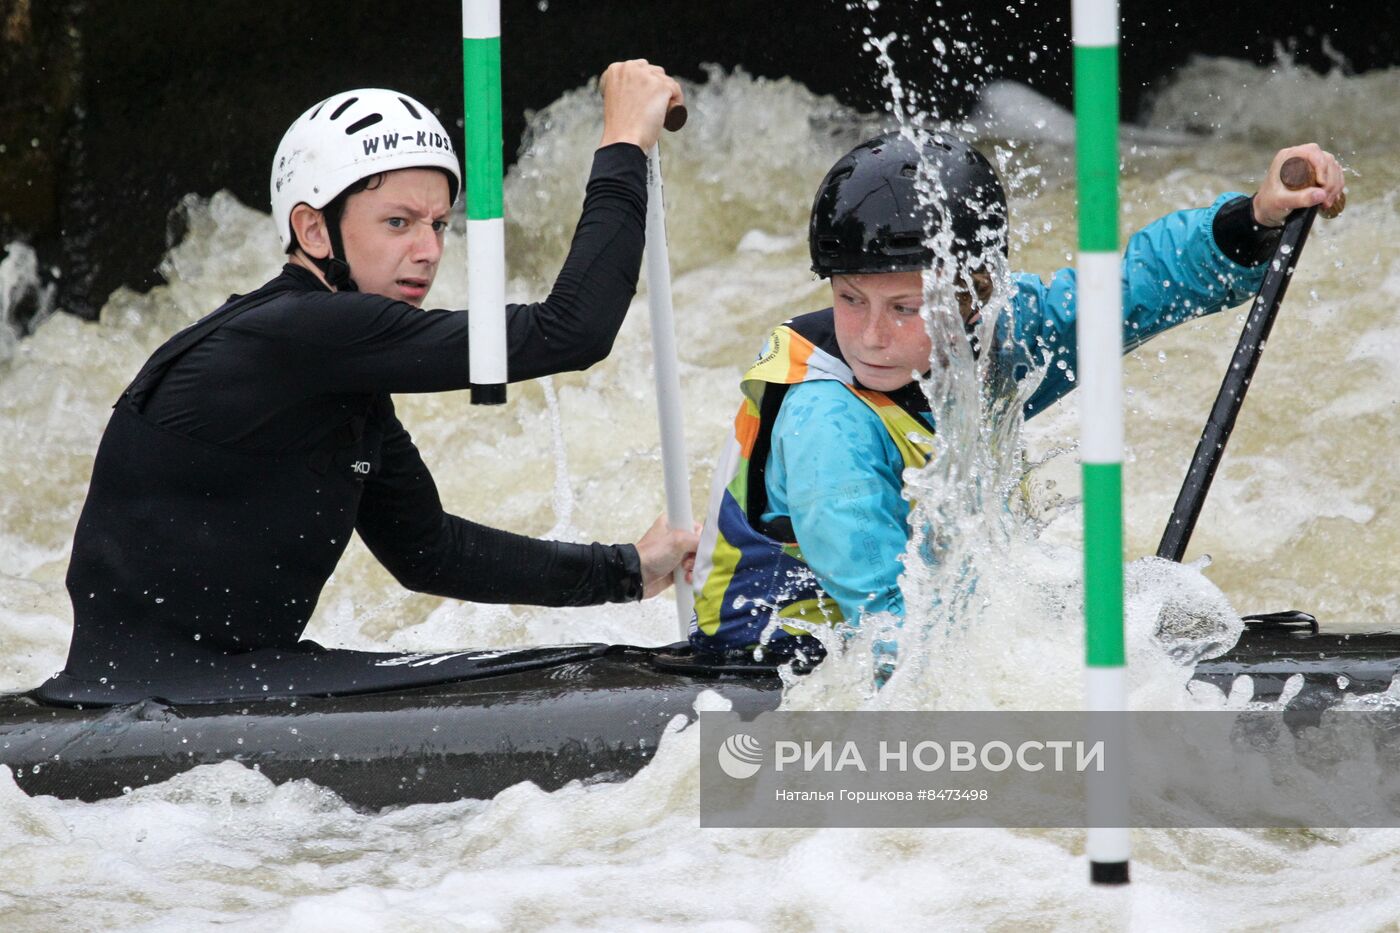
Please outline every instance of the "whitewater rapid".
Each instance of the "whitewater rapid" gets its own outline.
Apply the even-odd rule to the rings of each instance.
[[[8,929],[68,928],[182,930],[215,923],[232,930],[562,929],[859,930],[878,922],[911,928],[1052,928],[1166,930],[1322,926],[1386,929],[1400,913],[1393,877],[1398,831],[1135,831],[1133,886],[1116,892],[1088,888],[1081,831],[698,830],[695,731],[669,735],[652,765],[629,783],[543,791],[521,784],[492,799],[361,814],[309,783],[275,786],[253,770],[225,763],[97,805],[26,797],[0,772],[0,910]],[[1277,146],[1316,140],[1339,154],[1350,173],[1347,213],[1315,227],[1188,555],[1212,554],[1209,570],[1158,575],[1136,567],[1130,612],[1151,619],[1162,602],[1181,598],[1218,615],[1298,607],[1339,628],[1393,621],[1400,516],[1393,504],[1400,419],[1400,331],[1391,308],[1400,292],[1396,146],[1400,141],[1400,71],[1319,75],[1291,65],[1196,60],[1160,91],[1143,129],[1123,142],[1124,233],[1170,210],[1209,204],[1223,190],[1252,191]],[[0,430],[9,452],[0,465],[0,688],[27,689],[63,665],[70,619],[63,579],[70,540],[108,408],[148,354],[174,331],[276,273],[281,253],[267,215],[224,194],[184,201],[188,232],[163,263],[168,284],[145,294],[116,291],[95,323],[53,313],[28,337],[0,342]],[[829,303],[806,261],[805,226],[813,189],[832,159],[885,124],[791,83],[716,72],[690,91],[691,125],[664,141],[672,269],[694,502],[701,502],[737,404],[736,381],[775,322]],[[465,392],[395,400],[451,511],[517,531],[603,541],[635,540],[663,507],[643,290],[608,361],[588,372],[513,388],[505,408],[472,408]],[[1035,580],[1034,600],[1012,593],[958,659],[963,680],[945,686],[947,703],[1072,707],[1080,702],[1077,522],[1074,396],[1026,426],[1032,513],[1047,526],[1039,539],[1016,549],[1005,580]],[[585,641],[655,643],[675,640],[675,615],[667,602],[573,610],[474,606],[403,592],[356,541],[328,585],[306,635],[328,645],[381,650],[439,650]],[[1125,518],[1129,555],[1152,554],[1242,321],[1245,308],[1181,327],[1126,358]],[[512,301],[543,295],[568,246],[600,121],[596,95],[585,88],[540,111],[505,188]],[[1016,138],[983,138],[1011,189],[1012,268],[1045,274],[1071,262],[1075,237],[1072,141],[1056,130],[1062,116],[1032,94],[1003,86],[972,119]],[[466,304],[465,244],[459,217],[430,304],[456,308]],[[1181,686],[1151,661],[1137,667],[1135,698],[1172,705]],[[824,698],[860,706],[859,687],[828,683]]]

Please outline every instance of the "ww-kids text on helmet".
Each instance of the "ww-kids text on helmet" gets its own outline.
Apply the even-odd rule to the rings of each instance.
[[[955,256],[977,256],[990,246],[1007,253],[1007,204],[1004,190],[988,160],[972,146],[946,133],[928,133],[922,147],[897,131],[865,141],[835,163],[821,183],[814,202],[809,227],[809,243],[813,271],[825,279],[833,275],[915,271],[931,268],[936,260],[928,242],[950,222]],[[927,192],[928,180],[936,177],[946,195],[946,204]],[[926,174],[920,182],[921,164]]]
[[[354,184],[379,173],[408,168],[439,168],[449,176],[449,197],[454,204],[462,185],[460,167],[447,132],[431,111],[407,95],[385,89],[367,88],[338,93],[311,107],[289,127],[279,145],[273,162],[270,187],[273,220],[278,228],[284,250],[290,252],[295,240],[289,221],[294,207],[302,202],[319,211]],[[329,218],[328,229],[335,258],[344,259],[337,218]]]

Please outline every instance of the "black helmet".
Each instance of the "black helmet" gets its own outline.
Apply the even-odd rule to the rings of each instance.
[[[810,219],[809,240],[813,271],[823,278],[836,274],[859,274],[923,270],[934,265],[934,254],[926,242],[945,222],[941,212],[915,189],[921,162],[938,178],[947,194],[947,212],[951,214],[954,255],[977,255],[991,242],[1008,252],[1006,195],[989,161],[972,146],[945,133],[929,134],[922,148],[898,132],[891,132],[862,143],[834,164],[818,188]]]

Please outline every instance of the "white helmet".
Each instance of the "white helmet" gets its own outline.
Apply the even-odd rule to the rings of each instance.
[[[278,146],[271,175],[272,218],[278,229],[284,250],[293,244],[289,218],[295,206],[301,202],[319,210],[357,181],[382,172],[406,168],[440,168],[450,175],[450,199],[454,204],[462,186],[460,168],[448,134],[432,112],[409,96],[387,89],[366,88],[336,94],[310,108],[290,126]]]

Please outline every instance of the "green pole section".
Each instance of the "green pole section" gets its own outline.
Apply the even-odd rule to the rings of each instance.
[[[1118,253],[1118,197],[1118,48],[1114,46],[1076,47],[1074,55],[1077,177],[1079,197],[1079,247],[1081,251]]]
[[[1122,465],[1083,463],[1083,476],[1085,523],[1085,571],[1086,663],[1092,667],[1120,667],[1126,664],[1123,619],[1124,608],[1122,558]]]
[[[467,158],[466,171],[466,195],[467,215],[470,220],[485,220],[503,217],[502,181],[503,177],[503,143],[500,82],[500,38],[482,39],[463,38],[463,65],[465,117],[464,128]]]

